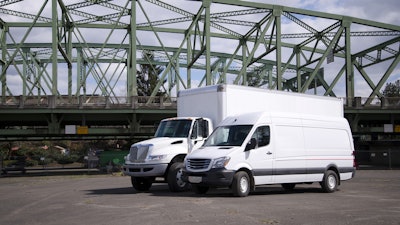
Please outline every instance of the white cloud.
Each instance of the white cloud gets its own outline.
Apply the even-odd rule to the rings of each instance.
[[[400,18],[398,15],[398,11],[400,4],[398,0],[385,0],[384,5],[381,1],[367,0],[362,1],[356,0],[270,0],[267,4],[275,4],[317,11],[349,16],[391,24],[400,25]],[[143,23],[148,22],[145,17],[145,13],[152,21],[170,19],[184,16],[145,1],[139,1],[145,10],[144,14],[137,5],[137,23]],[[238,40],[229,40],[218,38],[213,38],[211,51],[228,53],[232,54],[238,44]],[[33,1],[25,1],[8,6],[4,8],[22,11],[33,14],[37,14],[44,1],[37,0]],[[102,43],[106,40],[109,30],[103,30],[99,29],[95,30],[79,30],[84,36],[85,42],[93,42]],[[51,30],[38,29],[34,29],[28,38],[26,42],[51,42]],[[164,2],[181,8],[192,13],[197,13],[201,3],[196,1],[170,0]],[[174,35],[159,33],[163,45],[167,47],[179,47],[184,35],[178,34]],[[161,45],[154,34],[150,32],[137,31],[137,35],[142,45]],[[373,38],[367,39],[360,38],[360,41],[353,42],[352,47],[352,53],[357,52],[382,41]],[[333,21],[325,19],[321,19],[317,20],[306,16],[303,21],[310,26],[319,30],[326,28]],[[282,33],[297,33],[306,31],[298,25],[289,21],[284,21]],[[59,88],[61,92],[66,93],[67,79],[65,66],[59,66]],[[212,3],[212,13],[221,12],[235,9],[235,6],[224,5],[220,5]],[[125,31],[115,31],[111,38],[109,39],[109,43],[121,43]],[[239,17],[229,17],[232,19],[248,19],[249,21],[258,22],[261,17],[266,15],[256,14]],[[331,76],[337,74],[339,69],[334,66],[324,64],[326,75]],[[118,84],[116,93],[121,94],[125,94],[126,87],[125,83],[126,75]],[[223,24],[241,34],[245,34],[251,27],[242,27]],[[1,14],[4,21],[27,21],[18,17]],[[12,79],[9,79],[9,84],[17,93],[21,85],[16,85],[20,79]],[[191,22],[183,22],[167,27],[186,29]],[[91,8],[87,7],[80,10],[95,14],[97,10],[105,10],[104,7]],[[51,17],[51,4],[49,2],[41,16]],[[26,31],[22,30],[13,34],[16,42],[20,41]],[[91,76],[87,83],[88,89],[93,91],[96,85],[94,80]],[[286,61],[291,52],[284,48],[283,53],[284,62]],[[125,5],[126,1],[118,0],[110,2],[113,4]],[[389,78],[390,81],[399,77],[399,69],[396,69],[395,75]],[[357,89],[366,90],[361,88],[364,81],[357,80]],[[193,79],[201,79],[201,73],[196,72]],[[371,77],[381,77],[383,73],[375,72]],[[69,4],[83,1],[74,0],[76,1],[65,1]],[[254,2],[265,3],[265,0],[253,0]],[[201,80],[193,80],[192,84],[198,84]],[[340,90],[336,91],[343,93],[344,87],[342,84]],[[74,75],[73,80],[74,86],[76,81],[76,75]],[[221,32],[221,31],[211,28],[213,32]],[[334,77],[325,77],[331,81]],[[112,13],[111,9],[105,13]],[[355,30],[362,27],[355,26]],[[108,65],[101,65],[102,68]],[[202,23],[199,23],[201,29]],[[82,42],[84,40],[79,37]],[[273,56],[270,60],[274,60]],[[299,39],[298,42],[303,41]]]

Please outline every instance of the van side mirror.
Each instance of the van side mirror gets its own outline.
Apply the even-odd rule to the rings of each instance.
[[[251,139],[247,144],[245,148],[245,151],[249,151],[250,150],[255,149],[256,145],[257,147],[257,142],[256,138],[251,138]]]

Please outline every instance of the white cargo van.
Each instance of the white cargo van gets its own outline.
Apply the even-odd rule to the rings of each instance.
[[[229,117],[220,123],[201,148],[190,153],[185,159],[185,167],[183,171],[183,180],[192,184],[192,189],[197,193],[206,193],[210,187],[231,187],[235,196],[247,196],[257,185],[280,184],[286,189],[293,189],[297,183],[306,183],[319,182],[324,192],[334,192],[341,181],[351,179],[355,172],[353,139],[348,123],[343,117],[343,106],[338,107],[336,98],[311,96],[287,93],[283,94],[275,92],[275,100],[282,99],[278,104],[288,104],[292,110],[275,110],[286,106],[272,108],[257,112],[241,114]],[[253,102],[253,104],[267,104],[264,102]],[[291,95],[291,99],[284,100]],[[274,95],[270,91],[268,95]]]
[[[258,89],[232,85],[215,85],[193,89],[183,90],[178,93],[177,106],[177,117],[166,119],[161,121],[154,138],[144,141],[136,143],[131,146],[129,154],[125,157],[125,161],[122,170],[125,175],[131,176],[131,181],[134,188],[139,191],[145,191],[149,190],[156,178],[164,178],[157,181],[167,181],[170,191],[182,191],[186,189],[188,184],[181,179],[181,171],[183,167],[183,161],[186,154],[198,148],[203,145],[204,141],[213,130],[213,125],[216,125],[228,116],[236,114],[241,114],[275,106],[249,104],[249,99],[260,102],[265,101],[266,96],[265,91]],[[269,101],[273,103],[273,99]]]

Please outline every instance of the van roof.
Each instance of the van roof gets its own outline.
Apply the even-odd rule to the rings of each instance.
[[[282,119],[289,119],[293,122],[294,119],[303,120],[313,121],[315,122],[319,121],[324,122],[340,123],[346,122],[346,119],[342,117],[326,116],[317,115],[319,116],[308,114],[303,114],[283,112],[251,112],[253,113],[248,113],[237,115],[229,116],[219,124],[222,126],[224,125],[239,124],[243,125],[246,124],[272,123],[275,121]]]

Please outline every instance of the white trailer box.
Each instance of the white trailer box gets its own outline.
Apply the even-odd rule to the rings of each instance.
[[[244,86],[230,85],[216,85],[199,88],[179,91],[178,102],[178,110],[177,108],[178,117],[197,116],[210,118],[215,126],[228,116],[236,115],[251,112],[267,111],[270,112],[289,112],[303,114],[343,117],[343,104],[342,100],[337,98],[308,95],[295,93],[269,90],[258,88]]]

